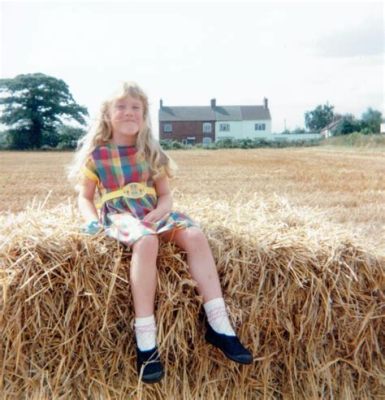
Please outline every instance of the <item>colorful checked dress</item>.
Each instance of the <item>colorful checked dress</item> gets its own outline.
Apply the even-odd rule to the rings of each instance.
[[[83,169],[85,175],[96,182],[100,194],[105,196],[120,189],[133,182],[142,183],[147,187],[147,192],[140,198],[131,198],[124,195],[107,200],[102,205],[100,211],[100,220],[103,225],[108,236],[112,237],[130,246],[144,235],[157,234],[175,229],[185,228],[199,225],[183,213],[176,211],[171,211],[160,220],[154,223],[143,221],[144,217],[152,210],[156,208],[157,198],[149,164],[144,158],[139,156],[135,146],[123,146],[110,143],[96,147],[89,157]]]

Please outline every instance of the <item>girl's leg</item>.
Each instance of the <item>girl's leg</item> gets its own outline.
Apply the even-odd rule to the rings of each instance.
[[[160,361],[156,345],[156,327],[154,313],[154,306],[157,278],[157,269],[156,262],[158,253],[159,241],[157,235],[150,235],[140,238],[132,247],[132,256],[130,270],[131,289],[132,293],[135,313],[135,333],[137,345],[137,370],[142,380],[147,383],[154,383],[159,381],[164,375],[163,367]]]
[[[143,237],[133,244],[133,249],[130,270],[130,278],[135,314],[137,318],[150,316],[154,314],[154,306],[157,278],[157,269],[156,262],[158,253],[159,243],[158,237],[155,234]]]
[[[162,235],[165,240],[172,241],[187,252],[188,263],[191,275],[198,285],[198,290],[204,300],[204,308],[207,315],[208,323],[205,339],[210,343],[217,347],[230,359],[239,363],[246,364],[250,364],[253,358],[251,353],[242,345],[235,333],[230,323],[223,298],[215,262],[207,240],[204,234],[199,228],[192,227],[184,229],[178,230],[171,233],[166,233]]]
[[[198,283],[198,292],[202,296],[205,303],[213,299],[222,297],[222,292],[216,266],[209,244],[204,234],[199,228],[192,227],[185,229],[179,229],[172,232],[167,232],[161,235],[165,240],[174,242],[180,247],[187,252],[187,260],[192,278]]]
[[[197,282],[199,294],[203,296],[204,308],[211,326],[219,333],[230,335],[236,335],[230,323],[223,298],[222,292],[215,262],[208,242],[204,234],[199,228],[191,227],[191,228],[176,230],[173,235],[166,236],[163,238],[171,240],[187,252],[187,258],[190,272],[193,279]]]

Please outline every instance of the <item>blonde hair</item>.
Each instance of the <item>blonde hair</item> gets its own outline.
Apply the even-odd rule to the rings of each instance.
[[[167,155],[163,151],[158,143],[153,136],[149,111],[149,104],[147,94],[134,82],[128,81],[122,83],[118,89],[108,98],[102,103],[95,122],[91,127],[87,134],[80,140],[71,165],[68,169],[68,178],[78,184],[82,176],[81,169],[85,164],[92,151],[98,146],[108,144],[111,140],[113,135],[112,126],[110,122],[109,113],[110,106],[116,101],[130,96],[141,101],[143,105],[143,125],[137,135],[136,145],[139,157],[143,156],[148,161],[151,171],[153,179],[160,177],[163,172],[172,179],[177,168],[175,162]],[[77,184],[75,189],[79,189]]]

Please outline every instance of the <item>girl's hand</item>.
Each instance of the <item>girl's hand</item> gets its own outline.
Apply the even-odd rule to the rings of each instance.
[[[154,209],[146,215],[143,219],[143,221],[154,223],[158,222],[163,217],[168,213],[159,209]]]
[[[100,224],[98,220],[92,220],[87,224],[83,226],[83,232],[90,235],[94,235],[96,234],[102,229],[102,225]]]

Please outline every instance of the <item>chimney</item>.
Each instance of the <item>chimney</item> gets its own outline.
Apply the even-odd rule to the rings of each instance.
[[[262,99],[264,100],[264,108],[267,109],[268,109],[268,99],[266,98]]]
[[[211,108],[215,108],[216,106],[216,99],[214,98],[212,99],[211,100]]]
[[[164,100],[160,99],[160,109],[164,108],[163,107],[163,101]]]

